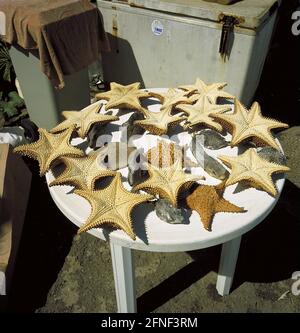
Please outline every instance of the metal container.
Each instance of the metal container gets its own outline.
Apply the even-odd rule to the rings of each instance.
[[[221,5],[216,3],[199,0],[142,0],[114,1],[98,0],[97,4],[103,16],[105,29],[109,36],[113,52],[103,54],[103,63],[104,79],[109,82],[114,81],[124,84],[140,81],[144,87],[175,87],[179,85],[193,83],[197,76],[208,83],[215,82],[228,82],[227,91],[233,94],[246,104],[250,103],[258,85],[269,45],[280,0],[242,0],[230,5]]]

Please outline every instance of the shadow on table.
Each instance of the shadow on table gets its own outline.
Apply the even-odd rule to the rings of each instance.
[[[300,191],[297,187],[287,180],[281,197],[277,205],[267,219],[255,228],[243,236],[232,291],[236,289],[246,281],[263,283],[274,282],[291,278],[293,272],[299,270],[299,261],[300,226],[299,213],[296,209]],[[137,301],[139,312],[149,312],[154,310],[176,296],[211,271],[218,272],[218,268],[221,246],[217,246],[187,253],[195,260],[178,271],[155,287],[140,296]]]

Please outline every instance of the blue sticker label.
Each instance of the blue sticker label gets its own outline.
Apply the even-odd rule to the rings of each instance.
[[[154,35],[158,36],[162,34],[163,32],[163,24],[158,20],[154,20],[151,25],[152,33],[153,31]]]

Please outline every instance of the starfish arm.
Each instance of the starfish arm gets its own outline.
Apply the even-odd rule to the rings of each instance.
[[[256,131],[254,131],[247,136],[246,138],[252,137],[254,142],[260,146],[265,145],[266,145],[270,146],[279,151],[282,149],[280,147],[274,138],[271,132],[267,129],[266,130],[264,133],[261,133],[257,134]],[[240,143],[243,140],[239,140]],[[244,141],[244,137],[243,139]]]
[[[63,111],[62,114],[64,116],[65,120],[58,124],[48,132],[53,133],[57,133],[65,130],[72,126],[74,126],[77,128],[79,125],[79,112],[81,111]]]
[[[130,100],[127,98],[123,98],[116,101],[110,101],[105,105],[105,109],[107,110],[115,108],[119,108],[121,109],[123,108],[137,110],[141,110],[142,108],[138,98],[136,96],[135,98],[131,98]]]
[[[189,128],[191,128],[198,125],[203,124],[207,125],[208,127],[213,129],[217,131],[218,132],[222,132],[222,126],[218,123],[216,122],[208,116],[204,116],[200,117],[196,117],[192,118],[193,117],[188,117],[187,120],[188,124],[187,124]]]
[[[102,93],[97,93],[95,96],[97,100],[104,100],[108,101],[111,97],[109,92],[100,92]]]
[[[241,212],[245,212],[244,208],[237,206],[234,204],[223,198],[222,197],[218,203],[217,202],[216,208],[216,212],[230,212],[234,213],[234,212],[238,213]]]
[[[211,230],[211,226],[213,218],[215,214],[216,213],[204,207],[201,209],[195,209],[196,211],[199,215],[202,223],[205,229],[209,231]]]
[[[95,115],[88,120],[83,120],[81,124],[80,128],[78,131],[78,133],[81,138],[85,138],[90,130],[91,126],[92,126],[95,124],[102,124],[104,125],[111,122],[119,120],[119,118],[118,116],[106,115],[98,114],[96,115]]]
[[[186,91],[190,93],[196,92],[197,91],[197,87],[196,89],[195,85],[182,85],[178,87],[180,89]]]
[[[211,103],[215,104],[218,97],[223,98],[230,99],[234,99],[235,97],[235,96],[224,91],[219,91],[214,95],[216,96],[209,96],[208,94],[208,97]]]
[[[133,191],[137,191],[142,190],[154,196],[157,195],[161,198],[168,200],[172,205],[176,206],[177,204],[177,199],[174,193],[171,192],[166,190],[163,186],[154,185],[147,183],[145,184],[141,183],[134,187]]]

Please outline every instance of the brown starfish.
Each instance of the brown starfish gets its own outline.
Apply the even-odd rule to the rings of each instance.
[[[137,238],[132,227],[131,211],[138,204],[151,200],[153,197],[150,195],[144,195],[132,193],[126,190],[123,186],[120,173],[117,173],[110,184],[110,185],[103,189],[99,190],[80,190],[76,189],[75,193],[83,197],[90,203],[92,210],[90,215],[84,225],[79,229],[78,233],[84,232],[96,227],[100,227],[105,224],[110,224],[117,228],[122,230],[133,239]]]
[[[92,153],[85,157],[62,157],[60,160],[65,164],[65,168],[63,172],[54,180],[48,185],[51,186],[68,184],[76,186],[76,188],[84,190],[93,190],[96,180],[104,177],[116,175],[116,172],[108,169],[100,165],[99,157],[101,160],[101,155],[97,151]]]
[[[178,198],[181,190],[186,189],[192,185],[195,182],[203,178],[203,177],[191,175],[184,172],[181,167],[181,161],[177,160],[175,163],[168,168],[158,168],[148,163],[148,170],[150,177],[145,181],[137,185],[133,189],[133,191],[143,190],[152,194],[158,194],[162,198],[166,199],[175,206],[177,205]]]
[[[71,137],[76,127],[74,126],[63,132],[56,134],[52,134],[41,128],[38,130],[40,135],[39,140],[33,143],[19,146],[14,149],[14,152],[16,152],[34,159],[38,160],[39,165],[40,169],[40,176],[43,176],[51,167],[56,159],[66,156],[80,157],[86,155],[83,151],[71,145],[70,142]]]
[[[217,186],[199,185],[196,188],[186,199],[186,202],[189,208],[194,210],[200,215],[201,221],[205,229],[210,231],[212,222],[215,214],[219,212],[230,212],[234,213],[245,212],[244,209],[233,204],[223,198],[224,186],[223,182]]]
[[[258,155],[255,148],[247,149],[243,154],[235,157],[223,156],[217,157],[222,161],[228,166],[232,167],[231,173],[229,177],[226,182],[226,186],[232,185],[240,181],[246,181],[252,185],[253,187],[260,188],[266,191],[271,195],[276,196],[277,192],[271,177],[272,173],[278,173],[287,171],[291,170],[288,167],[269,162],[262,158]]]
[[[133,84],[123,86],[123,85],[113,82],[110,85],[111,90],[106,92],[96,94],[96,98],[99,100],[103,99],[109,101],[105,106],[106,110],[113,108],[124,108],[140,110],[143,108],[140,103],[140,99],[149,97],[150,96],[149,92],[140,90],[140,83],[131,83]]]
[[[256,102],[253,103],[249,111],[237,100],[235,100],[234,113],[232,114],[212,114],[214,118],[224,126],[228,128],[232,133],[231,146],[236,145],[245,140],[251,138],[253,138],[255,142],[261,145],[265,144],[270,146],[278,150],[280,149],[273,137],[270,130],[276,128],[285,128],[289,127],[287,124],[262,116],[260,107],[258,103]]]
[[[86,137],[92,125],[97,124],[104,124],[120,119],[116,116],[108,115],[98,113],[102,109],[102,104],[93,104],[80,111],[62,111],[62,115],[67,119],[60,123],[52,129],[49,132],[54,133],[60,132],[70,127],[75,125],[78,135],[82,138]]]
[[[201,80],[198,77],[194,85],[185,85],[178,87],[181,89],[185,90],[189,95],[195,93],[201,95],[198,97],[202,96],[206,96],[209,100],[211,103],[215,104],[217,100],[218,97],[228,98],[233,100],[234,96],[222,90],[227,84],[228,83],[215,83],[207,85]]]

